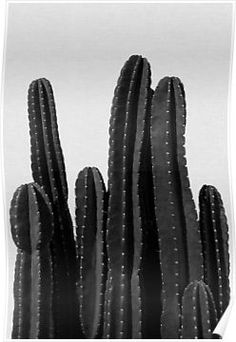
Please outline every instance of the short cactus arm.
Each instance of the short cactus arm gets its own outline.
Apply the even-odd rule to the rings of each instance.
[[[49,248],[49,244],[51,240],[53,231],[53,222],[52,207],[46,194],[42,188],[36,183],[23,185],[18,188],[13,197],[10,212],[13,239],[18,247],[16,266],[14,289],[15,306],[14,311],[13,327],[12,338],[53,338],[52,308],[52,275],[51,258]]]
[[[183,295],[182,301],[182,305],[181,312],[182,310],[181,325],[181,338],[188,339],[213,339],[212,333],[215,328],[217,324],[217,317],[214,300],[211,292],[209,287],[202,281],[194,281],[189,284],[186,288]]]
[[[201,235],[203,243],[204,269],[204,278],[206,283],[210,286],[215,300],[218,318],[220,318],[228,305],[230,296],[229,279],[229,264],[228,241],[228,227],[222,200],[220,194],[215,187],[209,185],[205,185],[201,188],[199,196],[200,216],[200,223]]]
[[[161,327],[162,338],[178,338],[179,334],[179,327],[181,296],[186,286],[190,281],[195,279],[200,280],[203,274],[202,265],[202,253],[201,248],[200,233],[197,221],[197,217],[187,175],[186,161],[185,157],[184,140],[185,117],[186,113],[183,87],[178,78],[172,77],[166,77],[159,82],[154,94],[152,106],[151,131],[152,157],[155,210],[159,237],[160,257],[163,281],[162,287],[163,295],[162,329]]]
[[[10,218],[11,232],[13,240],[18,248],[24,251],[27,251],[30,255],[31,251],[31,247],[30,232],[29,228],[30,224],[29,222],[28,201],[28,196],[27,185],[20,185],[16,190],[13,196],[10,207]]]
[[[101,175],[98,169],[89,167],[82,170],[79,174],[76,183],[75,193],[76,195],[76,225],[79,265],[79,291],[80,319],[84,335],[88,338],[92,338],[101,337],[102,333],[103,317],[103,309],[106,274],[105,244],[104,240],[105,236],[105,215],[104,211],[106,203],[106,195],[104,183]]]

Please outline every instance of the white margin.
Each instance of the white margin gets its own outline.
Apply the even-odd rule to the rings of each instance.
[[[0,72],[1,76],[0,85],[0,272],[1,276],[0,281],[0,337],[1,341],[6,341],[6,327],[7,309],[8,293],[7,289],[8,277],[8,271],[6,235],[6,224],[5,187],[4,168],[3,145],[3,107],[5,71],[6,38],[7,28],[7,1],[0,1]]]
[[[215,330],[217,332],[223,336],[223,340],[227,342],[231,342],[233,337],[235,336],[236,308],[236,303],[235,299],[236,293],[236,251],[235,253],[236,245],[236,235],[235,231],[236,227],[235,222],[236,224],[236,38],[235,34],[236,26],[236,2],[233,0],[233,19],[232,28],[231,51],[231,63],[229,79],[228,109],[228,125],[227,129],[228,135],[228,158],[229,176],[229,180],[231,187],[230,195],[231,213],[231,217],[232,227],[229,227],[230,231],[230,237],[231,241],[230,248],[230,262],[231,260],[230,268],[231,290],[231,297],[230,304],[224,314]]]
[[[60,0],[43,0],[39,1],[35,0],[0,0],[0,77],[1,75],[0,86],[0,272],[1,276],[0,281],[0,341],[14,341],[6,338],[6,329],[7,309],[8,293],[7,284],[8,274],[6,236],[6,231],[5,226],[6,218],[4,170],[3,147],[3,107],[5,71],[6,40],[7,30],[7,20],[8,4],[39,3],[92,3],[101,3],[105,4],[112,3],[151,3],[190,3],[194,4],[203,3],[229,3],[234,5],[233,17],[235,22],[236,9],[236,1],[211,0],[207,1],[180,1],[168,1],[164,0],[154,1],[145,1],[141,0],[135,1],[130,0],[116,1],[87,0],[87,1],[70,0],[66,1]],[[230,238],[232,239],[230,254],[231,252],[231,278],[232,282],[231,295],[231,302],[229,307],[226,311],[215,330],[216,333],[223,334],[223,341],[227,342],[231,342],[235,336],[236,324],[236,305],[235,301],[236,287],[236,254],[235,250],[236,246],[235,222],[236,218],[236,47],[235,24],[234,22],[232,30],[232,59],[231,63],[228,106],[228,150],[229,178],[231,186],[231,197],[232,221],[233,225]],[[161,341],[173,341],[172,339],[164,340]],[[42,340],[45,341],[58,341],[56,340]],[[141,341],[151,341],[143,339]],[[118,339],[113,341],[120,341]]]

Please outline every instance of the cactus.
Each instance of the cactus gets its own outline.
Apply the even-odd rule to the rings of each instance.
[[[217,322],[217,314],[214,301],[213,296],[208,285],[207,285],[202,281],[192,281],[186,288],[182,299],[181,334],[181,338],[187,339],[209,339],[213,338],[212,333],[216,326]]]
[[[55,107],[51,85],[44,77],[32,82],[29,89],[28,103],[31,143],[31,160],[32,172],[35,183],[21,186],[14,195],[10,213],[13,239],[17,247],[14,293],[15,301],[12,338],[152,338],[214,338],[213,330],[229,302],[229,281],[228,226],[221,198],[213,186],[204,186],[200,192],[200,222],[198,222],[189,182],[185,154],[186,105],[183,85],[177,77],[166,77],[161,80],[154,92],[151,88],[151,74],[149,62],[141,56],[132,55],[123,67],[115,90],[111,113],[109,134],[108,189],[107,193],[101,174],[96,167],[86,167],[79,173],[76,183],[76,240],[74,236],[72,222],[67,204],[68,192],[64,161],[59,139]]]
[[[28,97],[28,107],[31,141],[31,164],[34,181],[43,186],[52,203],[54,218],[54,237],[51,244],[51,249],[53,261],[53,306],[53,310],[55,329],[55,338],[72,338],[80,336],[80,325],[78,322],[78,314],[77,303],[75,302],[76,294],[76,254],[72,223],[67,203],[68,193],[64,162],[59,137],[57,125],[55,105],[51,85],[46,79],[42,78],[32,82],[29,88]]]
[[[10,214],[11,230],[13,239],[17,247],[17,255],[15,269],[14,296],[15,300],[13,323],[12,338],[53,338],[52,303],[52,263],[49,245],[52,238],[53,230],[53,217],[51,204],[47,195],[41,187],[36,183],[21,185],[15,192],[11,203]]]
[[[97,168],[86,167],[79,174],[76,183],[75,193],[76,199],[76,229],[78,252],[79,280],[79,288],[80,318],[84,335],[87,338],[102,338],[103,315],[104,295],[107,269],[106,260],[105,235],[106,204],[106,192],[104,183],[101,175]]]
[[[211,289],[215,300],[217,312],[217,317],[220,319],[229,303],[229,296],[230,292],[229,283],[229,265],[228,242],[228,227],[222,200],[220,195],[216,188],[208,185],[205,185],[201,188],[199,196],[200,216],[200,223],[201,237],[203,245],[204,265],[204,279]]]
[[[180,313],[181,297],[185,288],[190,281],[202,279],[203,272],[202,267],[202,256],[200,234],[197,220],[197,216],[188,181],[184,146],[185,142],[184,136],[186,120],[186,111],[185,96],[182,84],[178,78],[172,77],[166,77],[159,82],[154,94],[152,105],[151,132],[153,178],[155,202],[155,207],[160,247],[160,259],[163,281],[162,285],[163,309],[161,323],[162,324],[161,333],[162,338],[178,338],[179,334]]]

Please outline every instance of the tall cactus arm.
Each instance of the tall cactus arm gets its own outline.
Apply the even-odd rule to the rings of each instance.
[[[31,149],[32,171],[34,180],[44,187],[52,203],[54,216],[54,238],[50,246],[52,254],[54,285],[53,297],[55,332],[56,338],[74,338],[80,336],[79,326],[77,320],[77,304],[74,299],[76,297],[76,256],[75,245],[72,222],[67,203],[67,185],[64,162],[60,144],[57,124],[55,107],[51,85],[46,79],[42,78],[32,82],[29,88],[28,97],[28,106],[30,130],[31,142]]]
[[[217,315],[215,307],[214,299],[209,287],[202,281],[192,281],[186,288],[182,300],[182,306],[181,329],[181,338],[188,339],[209,339],[213,338],[212,333],[216,326],[217,322]]]
[[[31,141],[31,156],[33,176],[35,181],[39,184],[44,186],[48,194],[52,197],[54,201],[58,199],[63,199],[67,200],[68,194],[64,162],[60,144],[58,131],[55,106],[52,88],[48,80],[42,78],[32,82],[29,88],[28,97],[28,106]]]
[[[11,203],[10,215],[11,219],[11,229],[14,241],[18,247],[15,276],[14,289],[14,297],[15,301],[12,338],[53,338],[52,307],[52,274],[51,259],[49,249],[49,244],[52,237],[53,229],[53,219],[52,208],[47,195],[41,187],[35,183],[22,185],[16,190]]]
[[[215,187],[209,185],[205,185],[201,188],[199,196],[200,216],[200,223],[201,235],[203,243],[204,269],[204,279],[211,289],[215,300],[218,318],[220,318],[228,305],[230,296],[229,277],[229,265],[228,242],[228,227],[222,200],[220,194]]]
[[[109,270],[108,274],[106,316],[104,330],[104,338],[132,338],[132,306],[130,277],[132,276],[134,244],[133,237],[133,219],[132,192],[133,158],[136,135],[137,115],[140,105],[139,100],[141,92],[145,99],[146,86],[142,81],[142,76],[149,73],[147,63],[141,56],[131,56],[122,69],[114,95],[113,103],[111,112],[110,129],[109,165],[108,172],[108,190],[109,194],[107,231],[108,263]],[[136,293],[135,305],[141,306],[137,301],[137,297],[140,290],[138,289]],[[140,250],[138,251],[136,242],[135,252],[139,259]],[[138,323],[137,332],[139,335],[140,327],[140,323]],[[139,267],[135,256],[135,267]],[[140,239],[135,232],[137,240]]]
[[[106,274],[105,245],[104,239],[105,237],[105,214],[104,212],[106,201],[105,197],[106,195],[104,183],[101,175],[98,169],[89,167],[83,169],[79,174],[76,183],[75,193],[76,195],[76,225],[79,266],[79,290],[80,318],[84,334],[88,338],[92,338],[101,337],[102,333],[104,293],[105,289],[104,287]]]
[[[151,131],[152,156],[153,176],[155,203],[155,211],[158,229],[160,249],[160,258],[163,281],[162,287],[163,301],[162,324],[161,330],[162,338],[178,338],[179,334],[180,309],[181,299],[184,289],[189,282],[195,279],[200,280],[203,274],[202,263],[202,253],[201,248],[200,233],[197,221],[197,217],[187,175],[184,142],[184,137],[186,114],[183,86],[178,78],[172,77],[166,77],[159,82],[154,94],[152,106]]]

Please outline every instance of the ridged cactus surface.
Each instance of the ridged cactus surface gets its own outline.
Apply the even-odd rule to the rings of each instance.
[[[199,221],[191,191],[185,152],[186,103],[184,87],[179,78],[171,76],[161,79],[154,92],[151,88],[151,70],[147,59],[139,55],[133,55],[127,60],[122,69],[115,89],[111,112],[109,135],[108,183],[107,190],[101,174],[96,167],[85,167],[78,174],[75,187],[75,228],[73,225],[68,206],[68,190],[64,160],[60,143],[54,98],[52,88],[48,80],[41,78],[32,82],[28,94],[28,106],[31,146],[31,165],[34,182],[20,186],[15,192],[11,203],[10,216],[12,237],[17,247],[14,288],[13,338],[143,339],[215,338],[214,329],[229,303],[230,295],[229,280],[228,225],[220,193],[212,186],[203,186],[199,195]]]

